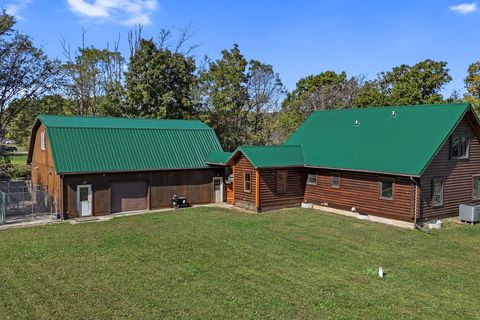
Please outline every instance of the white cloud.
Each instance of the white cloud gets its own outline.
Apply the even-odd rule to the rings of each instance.
[[[11,15],[18,19],[23,19],[23,18],[20,14],[21,10],[25,9],[33,0],[18,0],[6,4],[5,9],[7,14]]]
[[[158,8],[158,4],[157,0],[96,0],[92,1],[82,0],[67,0],[71,11],[80,16],[103,21],[112,21],[127,25],[141,24],[146,25],[151,23],[150,17],[153,11]]]
[[[448,8],[452,11],[454,11],[461,14],[468,14],[476,12],[478,8],[477,9],[477,5],[474,1],[473,3],[464,3],[457,5],[451,6]]]

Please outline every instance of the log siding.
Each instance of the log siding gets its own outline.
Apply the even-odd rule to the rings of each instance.
[[[421,187],[421,217],[426,220],[458,215],[459,205],[462,203],[475,203],[480,204],[480,199],[473,199],[473,177],[480,175],[480,142],[472,124],[476,121],[469,112],[461,121],[450,137],[445,143],[426,169],[422,176],[420,181]],[[470,141],[467,159],[456,159],[451,156],[451,140],[453,136],[460,136],[465,135],[470,137]],[[438,206],[433,206],[432,195],[432,189],[433,181],[443,181],[443,204]]]
[[[413,220],[414,200],[414,187],[413,183],[409,178],[380,175],[371,173],[365,173],[342,171],[333,171],[321,169],[311,169],[306,173],[317,174],[317,185],[306,184],[305,195],[305,201],[319,205],[323,205],[346,210],[351,210],[353,206],[359,213],[391,218],[410,222]],[[382,199],[380,192],[380,182],[384,179],[394,179],[393,188],[393,199]],[[339,188],[331,186],[332,177],[340,175],[340,179]]]

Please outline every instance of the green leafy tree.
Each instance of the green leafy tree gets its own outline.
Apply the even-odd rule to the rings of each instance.
[[[257,60],[250,60],[247,73],[247,89],[248,95],[247,112],[249,113],[247,137],[246,143],[256,145],[262,145],[274,142],[275,127],[273,119],[273,114],[279,110],[279,99],[285,95],[285,89],[278,73],[275,73],[272,66],[261,62]]]
[[[127,98],[126,105],[123,115],[153,118],[187,119],[193,117],[195,113],[195,97],[197,82],[197,78],[195,73],[196,67],[194,59],[179,52],[172,51],[158,45],[152,40],[141,39],[132,56],[126,74],[126,92]]]
[[[28,108],[24,108],[18,111],[6,129],[7,134],[6,135],[8,138],[16,140],[17,144],[24,145],[28,145],[31,133],[31,129],[37,116],[41,114],[62,115],[69,114],[70,106],[71,102],[58,95],[47,95],[38,100],[31,101]],[[13,102],[10,107],[12,110],[23,105],[21,99]]]
[[[277,120],[277,128],[283,140],[289,135],[314,111],[319,110],[345,108],[352,107],[354,102],[357,98],[359,89],[364,77],[347,77],[346,72],[337,73],[333,71],[326,71],[316,75],[312,75],[301,79],[297,82],[295,90],[288,94],[282,105],[281,112]]]
[[[452,79],[449,73],[446,62],[427,59],[412,66],[404,64],[394,68],[390,71],[380,73],[375,80],[366,82],[361,88],[355,103],[359,107],[385,105],[405,105],[428,104],[434,104],[443,103],[444,99],[440,92],[443,87]]]
[[[279,100],[284,93],[284,88],[279,76],[273,69],[271,65],[265,64],[257,60],[247,60],[240,51],[238,45],[234,45],[231,50],[223,50],[221,58],[208,64],[208,68],[201,73],[201,93],[203,98],[202,117],[207,123],[215,129],[225,150],[233,150],[241,144],[270,144],[273,138],[274,128],[272,118],[272,114],[278,110]]]
[[[124,102],[124,91],[122,87],[124,59],[118,49],[118,44],[116,42],[113,50],[82,46],[72,53],[69,46],[66,41],[62,41],[66,61],[62,66],[64,78],[66,80],[64,85],[66,96],[74,103],[70,104],[71,109],[71,113],[78,115],[117,115],[121,113],[120,110],[121,106]],[[83,41],[84,43],[85,32],[83,32]]]
[[[248,78],[246,74],[248,62],[240,51],[237,44],[230,50],[222,50],[222,58],[209,63],[209,69],[201,75],[201,79],[204,98],[204,119],[210,126],[214,128],[219,137],[224,149],[232,151],[237,147],[247,141],[247,133],[248,115],[244,109],[248,102],[248,91],[247,84]]]
[[[467,91],[464,97],[465,101],[471,104],[477,113],[480,113],[480,61],[477,61],[469,66],[467,76],[465,79],[465,86]]]
[[[14,29],[15,19],[4,12],[0,16],[0,135],[4,134],[5,130],[18,113],[29,107],[31,102],[37,100],[47,93],[54,92],[58,87],[60,82],[59,71],[59,62],[55,60],[50,60],[42,50],[34,46],[30,38],[26,35],[20,33]],[[9,108],[15,100],[16,102],[16,107],[11,109]]]
[[[59,72],[59,62],[55,60],[50,60],[42,50],[34,46],[32,40],[26,35],[21,33],[14,29],[15,23],[14,17],[6,14],[4,10],[0,17],[0,136],[4,137],[6,129],[17,115],[19,113],[29,108],[32,102],[53,91],[58,87],[60,79],[58,76]],[[0,151],[0,179],[9,179],[12,167],[8,155]],[[10,107],[15,103],[15,108]]]

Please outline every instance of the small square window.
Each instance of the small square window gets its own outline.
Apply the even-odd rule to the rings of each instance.
[[[331,187],[334,188],[340,188],[340,175],[338,174],[334,174],[333,176],[332,174],[331,181]]]
[[[432,183],[432,205],[435,206],[442,206],[443,204],[443,189],[444,183],[443,181],[435,180]]]
[[[452,137],[451,148],[451,154],[452,158],[457,159],[464,159],[468,158],[469,148],[470,137],[468,136],[462,135],[464,136],[454,136]]]
[[[244,191],[247,192],[251,192],[251,173],[244,173]]]
[[[45,141],[45,132],[41,132],[40,135],[40,146],[41,150],[46,150]]]
[[[472,194],[473,199],[480,199],[480,176],[478,177],[473,177],[473,181],[472,186],[473,189]]]
[[[307,177],[307,182],[305,182],[309,185],[317,185],[317,175],[315,174],[311,174],[309,173]]]
[[[395,180],[391,179],[380,180],[380,197],[384,199],[392,200],[393,198],[393,185],[394,181]]]

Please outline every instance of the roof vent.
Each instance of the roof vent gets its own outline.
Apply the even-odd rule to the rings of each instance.
[[[392,118],[396,118],[397,114],[395,110],[393,110],[392,113]]]
[[[355,120],[355,126],[359,126],[360,125],[360,121],[359,120]]]

